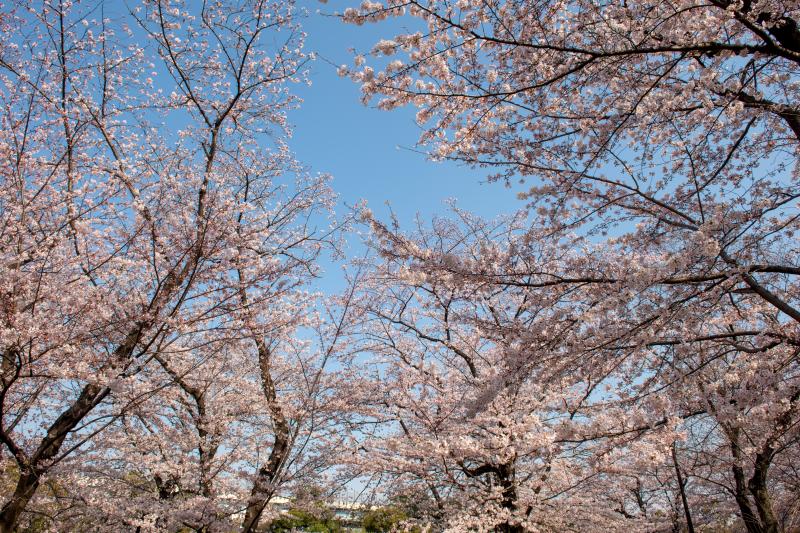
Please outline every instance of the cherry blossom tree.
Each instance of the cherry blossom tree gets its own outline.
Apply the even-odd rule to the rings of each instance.
[[[797,5],[778,1],[578,2],[367,1],[341,15],[355,25],[400,16],[409,28],[342,69],[385,109],[414,104],[429,154],[490,170],[495,179],[523,183],[524,210],[489,222],[457,209],[408,233],[365,212],[368,251],[342,296],[325,298],[310,289],[326,248],[337,253],[347,217],[337,219],[328,178],[311,176],[290,154],[286,113],[298,104],[290,85],[305,81],[303,40],[292,2],[145,0],[130,5],[85,1],[12,2],[0,12],[0,356],[0,467],[3,473],[0,533],[38,526],[62,530],[159,531],[260,531],[277,515],[268,503],[277,495],[309,493],[309,484],[360,476],[386,496],[425,494],[406,526],[465,531],[690,531],[728,527],[752,533],[789,532],[800,521],[800,357],[797,152],[800,130],[795,98],[800,47]]]
[[[493,224],[456,210],[456,220],[439,220],[409,236],[368,216],[374,232],[371,240],[382,260],[372,267],[372,281],[364,290],[365,350],[380,357],[369,362],[374,369],[364,391],[365,416],[377,429],[362,441],[365,459],[357,463],[371,471],[413,480],[432,492],[450,529],[583,530],[601,524],[612,530],[662,530],[742,524],[749,531],[788,531],[796,519],[795,476],[788,468],[798,454],[798,350],[787,324],[767,301],[747,293],[732,307],[718,303],[730,293],[691,293],[683,302],[671,287],[621,284],[561,283],[551,277],[554,266],[569,272],[588,267],[622,276],[631,263],[617,265],[617,252],[574,233],[548,240],[541,229],[529,229],[526,215]]]
[[[161,387],[157,394],[126,412],[115,425],[106,430],[101,439],[88,446],[59,473],[75,480],[73,493],[60,499],[56,521],[63,527],[69,524],[92,524],[99,529],[176,531],[187,528],[194,531],[228,531],[248,527],[255,529],[279,516],[265,504],[275,495],[291,495],[309,485],[325,481],[325,475],[336,463],[341,438],[336,423],[348,402],[337,396],[341,389],[332,374],[323,372],[330,355],[310,339],[297,342],[298,328],[273,320],[269,374],[276,393],[270,398],[263,391],[263,367],[250,338],[207,343],[206,347],[182,351],[178,343],[158,354],[164,364],[142,370],[140,380],[146,376],[149,384]],[[283,414],[288,434],[282,437],[273,419],[276,408]],[[282,299],[282,305],[270,307],[284,313],[298,303]],[[247,515],[256,495],[260,506],[255,519]],[[291,312],[292,322],[310,319],[298,312]],[[277,470],[265,481],[262,472],[273,465]]]
[[[630,521],[614,510],[612,478],[623,456],[591,461],[586,446],[574,444],[584,435],[610,429],[611,422],[589,412],[576,416],[586,392],[580,381],[589,377],[571,362],[569,343],[583,333],[568,317],[567,307],[574,305],[570,290],[560,286],[537,292],[468,279],[455,273],[462,266],[490,265],[509,257],[509,250],[518,247],[551,259],[564,249],[541,247],[524,234],[525,216],[490,224],[460,211],[458,221],[434,220],[433,228],[409,237],[373,221],[375,244],[381,260],[371,268],[371,279],[362,287],[363,347],[369,354],[360,403],[366,418],[357,463],[370,472],[426,488],[435,504],[428,518],[452,531],[579,531],[601,526],[614,530],[648,530],[646,520]],[[640,450],[654,449],[675,430],[666,425],[636,440]],[[524,355],[525,370],[510,368]],[[657,462],[662,456],[654,453],[642,462]]]
[[[393,0],[389,2],[367,2],[342,14],[345,21],[359,24],[406,16],[411,31],[378,42],[373,50],[379,71],[358,55],[354,67],[341,69],[361,84],[365,100],[378,99],[378,107],[390,109],[410,103],[419,108],[418,121],[426,129],[420,141],[431,146],[432,155],[495,169],[497,178],[528,180],[532,186],[523,193],[544,223],[556,228],[580,226],[599,235],[623,235],[617,243],[637,248],[650,265],[669,265],[668,269],[651,271],[653,282],[697,284],[736,281],[796,322],[800,320],[797,304],[797,252],[793,237],[797,221],[797,162],[796,77],[799,47],[796,4],[777,2],[626,2],[621,5],[591,2],[426,2]],[[574,281],[608,283],[611,279],[587,279],[579,274]]]
[[[163,501],[186,489],[207,500],[228,480],[223,471],[243,467],[220,450],[246,437],[252,452],[272,447],[269,463],[289,463],[293,411],[282,413],[273,374],[286,365],[268,353],[301,324],[296,317],[309,305],[301,286],[317,271],[314,262],[335,231],[326,217],[334,199],[324,179],[307,177],[287,152],[285,111],[297,105],[288,85],[303,78],[302,34],[295,23],[292,3],[147,1],[131,6],[58,1],[7,6],[2,17],[2,192],[3,320],[0,442],[18,472],[17,485],[0,510],[0,531],[13,531],[41,485],[58,472],[76,481],[81,476],[71,458],[88,457],[88,467],[117,453],[122,464],[138,464],[138,472],[116,470],[129,478],[147,474]],[[240,433],[231,421],[249,413],[263,422]],[[309,398],[326,391],[317,365],[305,370],[318,377]],[[255,487],[276,482],[274,471],[256,474]],[[157,460],[148,453],[160,443],[168,443]],[[191,489],[178,475],[194,469]],[[298,345],[281,348],[289,354],[306,350]],[[283,176],[298,175],[296,184],[287,186]],[[264,507],[261,487],[252,496]],[[87,503],[100,512],[97,498]],[[115,438],[101,442],[105,430]]]
[[[687,389],[679,395],[688,411],[692,403],[697,413],[703,412],[687,425],[687,440],[682,444],[685,468],[695,481],[698,505],[714,508],[733,503],[748,532],[765,531],[791,531],[798,519],[794,487],[797,482],[796,473],[784,466],[796,462],[798,449],[798,397],[800,393],[797,372],[797,347],[778,343],[766,348],[747,339],[733,339],[722,343],[704,343],[694,346],[691,352],[680,358],[680,367],[670,372],[672,380],[682,382],[681,386],[671,388],[675,392]]]
[[[425,246],[411,254],[422,272],[440,272],[460,282],[530,293],[533,301],[543,301],[555,286],[571,292],[571,300],[551,326],[574,325],[567,358],[583,375],[584,398],[569,410],[603,424],[567,438],[593,446],[596,457],[624,450],[657,427],[674,427],[673,442],[662,441],[659,453],[667,462],[658,469],[634,467],[629,473],[639,486],[633,495],[671,493],[659,512],[669,508],[692,530],[692,507],[708,508],[720,495],[749,531],[777,531],[791,527],[793,475],[780,465],[796,457],[798,304],[798,251],[795,238],[798,220],[797,5],[779,2],[520,2],[420,1],[365,2],[342,13],[344,21],[359,24],[400,16],[407,31],[376,43],[369,61],[361,55],[340,71],[361,84],[365,100],[387,109],[413,104],[424,132],[420,140],[434,159],[448,158],[491,171],[495,179],[529,184],[519,195],[527,201],[531,240],[564,252],[546,257],[522,246],[454,260]],[[536,365],[534,351],[505,357],[507,377],[532,372]],[[637,501],[619,511],[632,515],[645,512]]]

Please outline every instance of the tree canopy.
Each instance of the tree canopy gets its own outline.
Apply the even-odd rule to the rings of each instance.
[[[268,0],[12,1],[0,6],[0,531],[198,532],[339,531],[360,521],[366,531],[697,532],[788,533],[800,529],[800,111],[800,5],[782,0],[625,0],[618,2],[535,0],[367,0],[326,18],[345,29],[372,23],[379,39],[337,71],[357,86],[375,114],[415,108],[419,150],[436,162],[456,162],[518,192],[519,203],[488,220],[452,204],[430,219],[375,215],[366,205],[341,206],[331,176],[315,175],[292,152],[291,112],[316,56],[304,49],[303,6]],[[316,282],[329,265],[344,266],[342,290],[321,292]],[[333,515],[334,503],[349,511],[346,520]]]

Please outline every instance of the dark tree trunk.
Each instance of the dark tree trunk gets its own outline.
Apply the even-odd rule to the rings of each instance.
[[[675,444],[673,442],[672,451],[672,456],[676,473],[679,491],[683,507],[688,533],[693,533],[695,532],[685,489],[686,482],[681,472],[677,456]]]
[[[21,515],[38,488],[41,476],[45,474],[49,468],[50,461],[56,457],[66,437],[81,421],[84,417],[108,395],[110,389],[93,384],[87,384],[83,389],[78,399],[52,423],[37,449],[25,464],[20,465],[21,474],[12,497],[3,507],[0,513],[0,533],[9,533],[14,531]]]
[[[498,480],[503,488],[502,498],[502,504],[503,508],[513,512],[517,510],[518,506],[518,498],[515,479],[515,469],[513,464],[507,463],[497,467],[497,474]],[[525,527],[507,522],[498,526],[497,530],[502,533],[525,533]]]
[[[738,443],[738,429],[726,429],[726,433],[730,441],[731,451],[734,462],[732,469],[735,484],[734,497],[740,512],[740,515],[744,523],[748,533],[764,533],[759,520],[753,511],[748,496],[748,490],[743,469],[739,466],[741,458],[741,454]]]
[[[259,524],[263,511],[273,494],[280,470],[290,450],[290,430],[288,422],[277,400],[277,394],[275,385],[271,375],[270,362],[271,353],[262,339],[257,340],[262,386],[275,432],[274,441],[270,455],[265,465],[260,468],[253,486],[243,521],[242,533],[250,533],[255,531]]]
[[[777,519],[774,512],[770,496],[767,487],[767,476],[773,452],[771,448],[767,446],[762,452],[757,454],[755,466],[753,475],[748,483],[748,487],[753,497],[761,523],[763,533],[779,533],[780,529]]]
[[[28,503],[35,493],[39,485],[39,474],[32,469],[27,469],[21,475],[11,499],[3,506],[2,512],[0,512],[0,533],[11,533],[15,531],[20,517]]]

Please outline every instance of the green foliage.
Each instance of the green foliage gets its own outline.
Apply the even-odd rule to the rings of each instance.
[[[405,511],[395,506],[389,506],[387,507],[382,507],[371,510],[365,514],[362,524],[364,528],[368,533],[379,532],[390,532],[395,526],[409,518]]]
[[[344,531],[340,523],[327,513],[324,513],[320,516],[304,510],[298,509],[293,509],[288,512],[288,516],[283,517],[273,522],[270,527],[270,531],[277,533],[282,533],[297,530],[318,533],[338,533]]]

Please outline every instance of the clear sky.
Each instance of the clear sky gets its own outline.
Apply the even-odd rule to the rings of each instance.
[[[315,0],[300,0],[298,5],[310,12],[303,25],[307,34],[306,50],[316,52],[320,58],[311,65],[312,86],[298,87],[296,91],[304,100],[301,109],[292,113],[289,117],[295,128],[291,146],[298,158],[315,172],[331,173],[334,178],[333,185],[344,203],[351,205],[361,199],[367,200],[369,207],[382,219],[388,212],[385,202],[389,202],[405,227],[417,213],[427,218],[446,210],[445,201],[450,198],[458,199],[458,206],[488,217],[511,212],[523,206],[513,192],[499,183],[487,183],[483,172],[448,162],[436,163],[427,160],[424,155],[413,151],[420,132],[414,121],[415,109],[406,108],[389,112],[367,107],[361,103],[359,87],[349,79],[338,77],[335,65],[352,64],[352,48],[366,53],[379,38],[392,38],[388,33],[401,26],[394,21],[358,26],[342,23],[337,17],[324,16],[354,6],[352,0],[339,0],[323,4]]]

